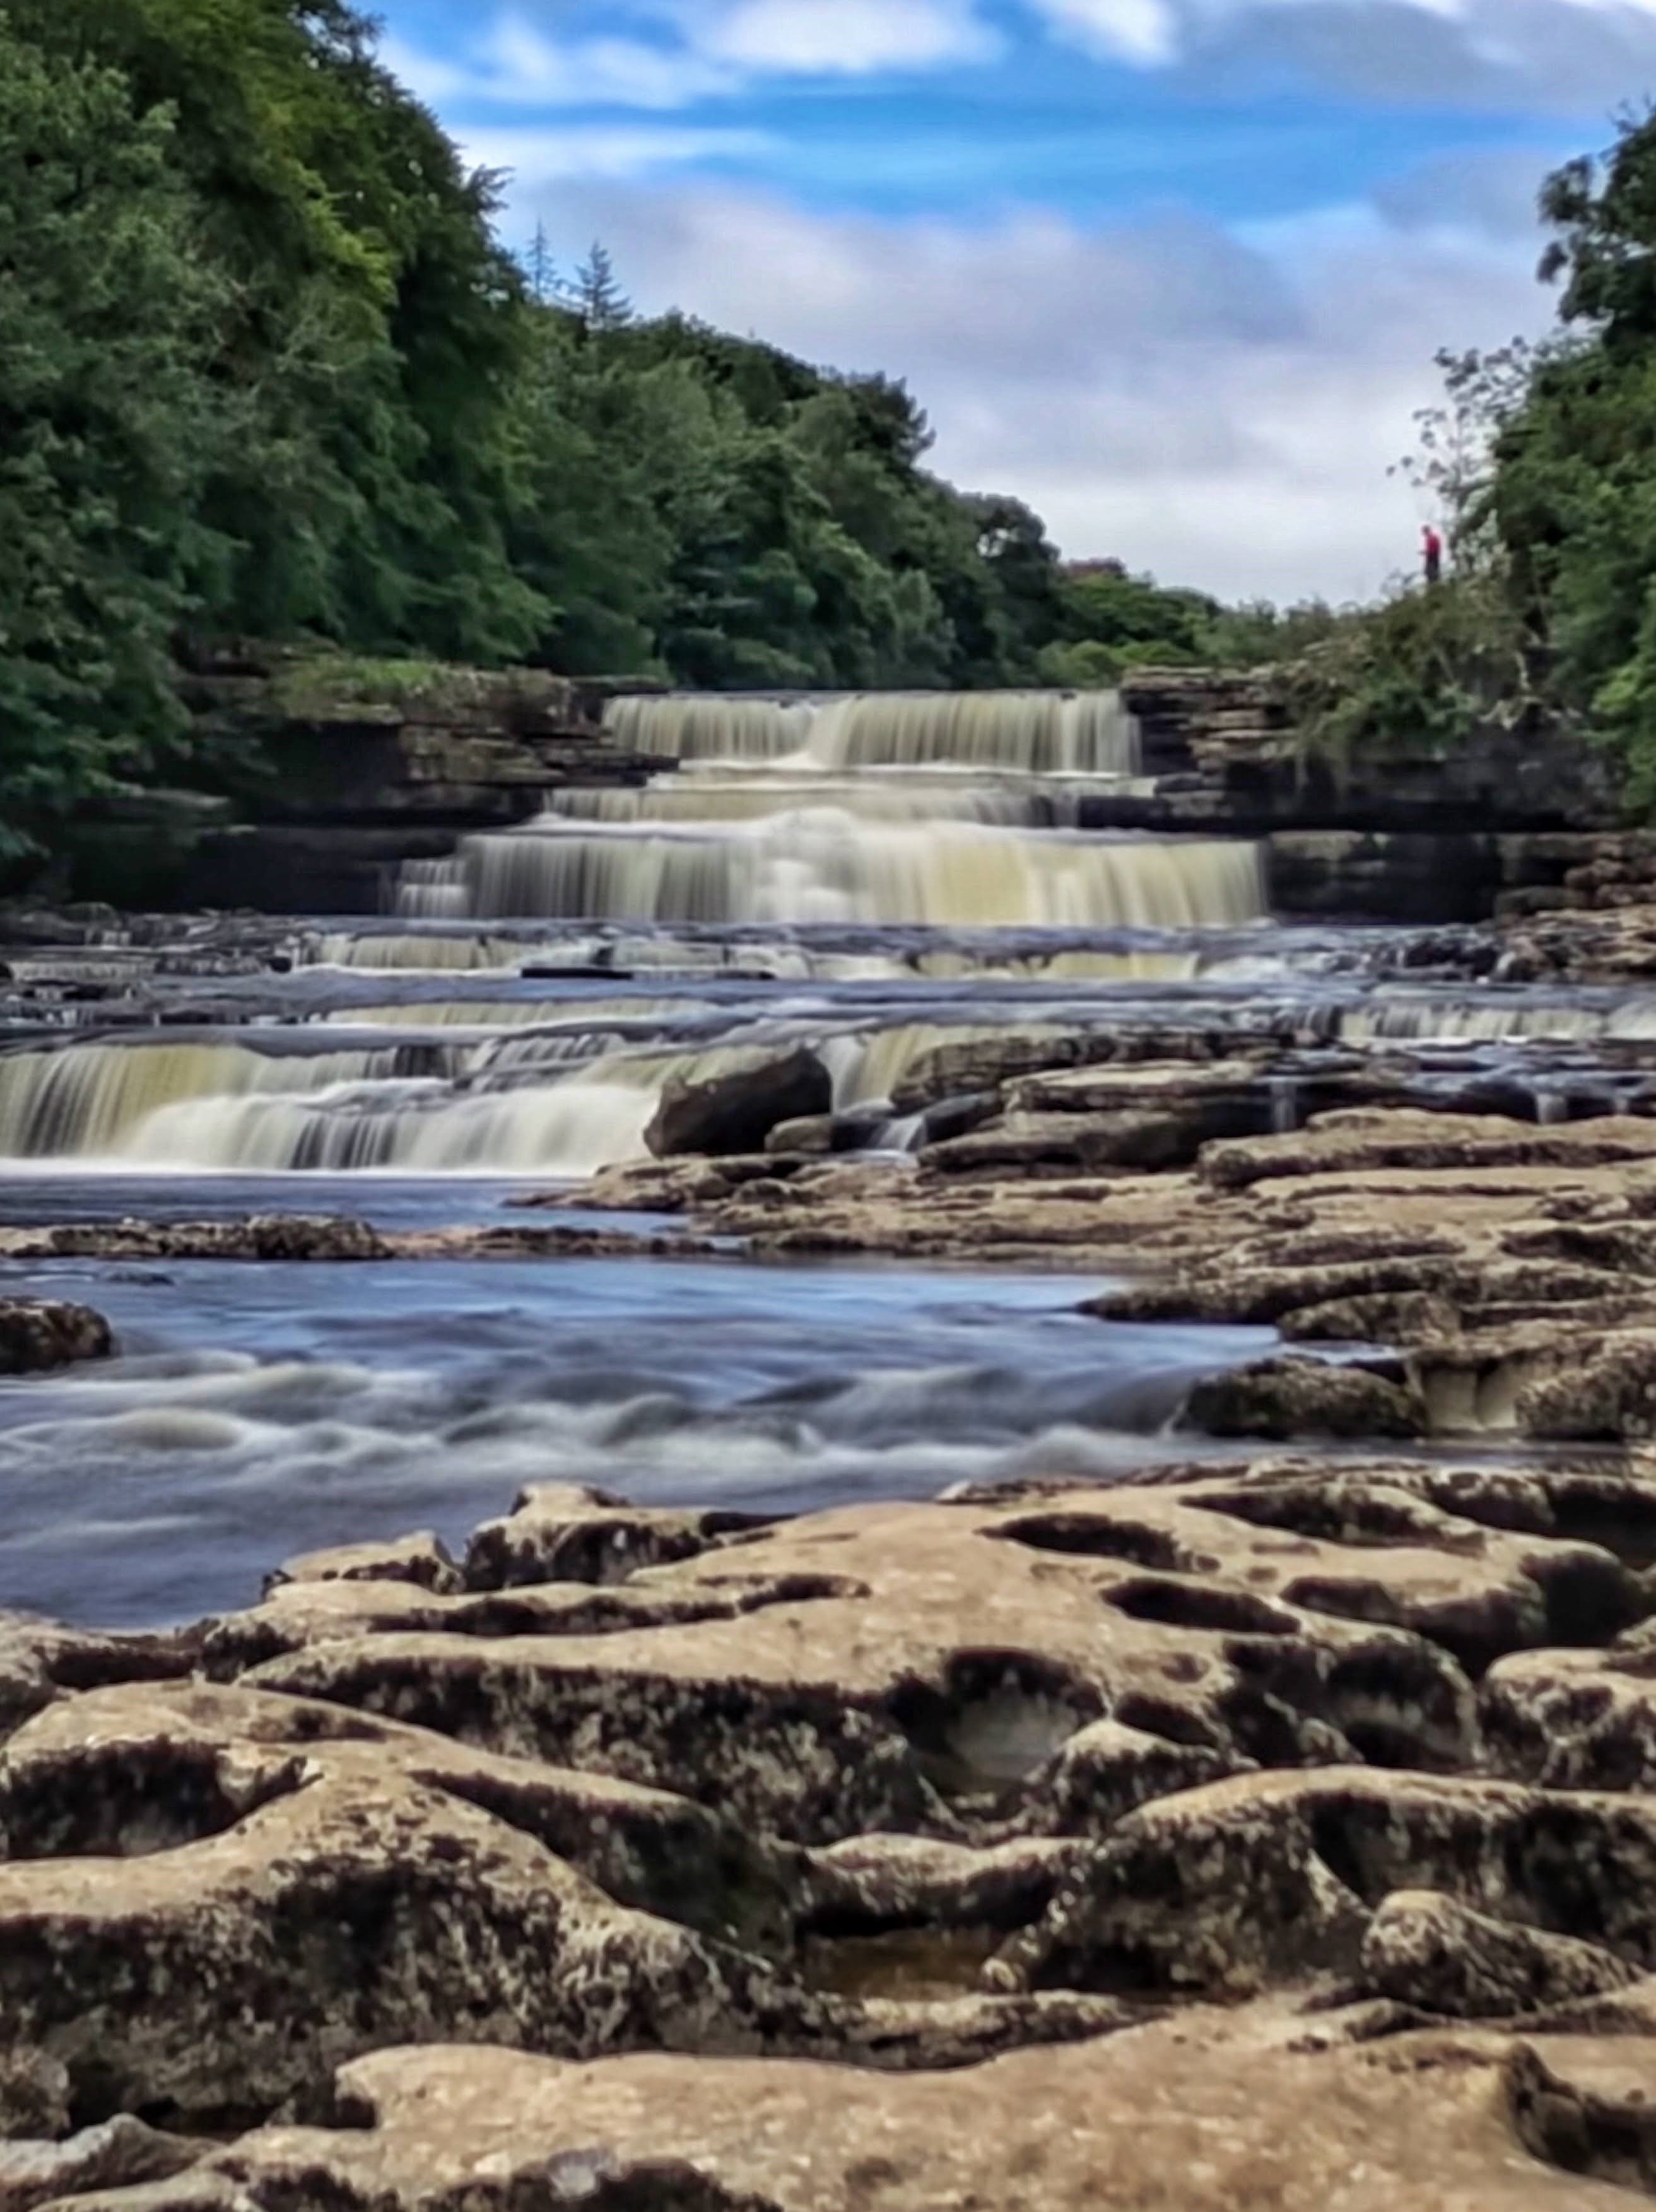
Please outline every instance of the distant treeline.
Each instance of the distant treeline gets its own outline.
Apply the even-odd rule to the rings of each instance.
[[[1222,607],[1099,562],[1066,571],[1037,516],[1012,497],[961,492],[926,471],[927,421],[901,382],[818,368],[684,318],[635,316],[602,249],[561,283],[540,248],[519,262],[497,236],[500,179],[468,169],[439,124],[379,63],[368,21],[339,0],[7,0],[0,14],[0,850],[43,842],[77,799],[125,779],[202,775],[175,694],[176,661],[192,638],[311,641],[364,654],[653,676],[701,688],[1107,684],[1132,663],[1276,659],[1313,647],[1343,687],[1370,682],[1368,617]],[[1507,628],[1483,646],[1592,701],[1618,730],[1656,729],[1656,216],[1649,125],[1627,132],[1605,181],[1584,167],[1547,188],[1572,280],[1565,309],[1582,336],[1502,375],[1462,364],[1459,395],[1482,403],[1499,463],[1438,483],[1483,626],[1492,592]],[[1347,715],[1358,737],[1411,711],[1438,679],[1430,656],[1380,712]]]

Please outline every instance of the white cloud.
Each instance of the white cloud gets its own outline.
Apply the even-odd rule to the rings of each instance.
[[[1656,76],[1656,0],[1022,0],[1025,9],[1056,38],[1105,58],[1148,67],[1208,70],[1222,83],[1253,62],[1295,70],[1310,78],[1386,96],[1499,100],[1520,94],[1560,107],[1616,105],[1648,88]]]
[[[1040,12],[1056,30],[1107,56],[1143,65],[1162,65],[1176,60],[1181,44],[1181,25],[1170,0],[1036,0]]]
[[[701,5],[682,18],[693,45],[711,57],[755,72],[860,74],[885,70],[925,69],[990,58],[1000,43],[977,14],[972,0],[741,0],[722,10]]]
[[[643,40],[613,38],[561,42],[548,37],[523,15],[507,9],[452,54],[438,55],[390,34],[380,40],[379,55],[391,72],[428,103],[439,106],[459,101],[545,108],[608,106],[648,110],[673,110],[740,90],[741,79],[731,69],[695,52],[664,49]]]
[[[1532,240],[1501,242],[1452,222],[1400,230],[1366,207],[1259,228],[1245,240],[1196,222],[1086,228],[1050,216],[1014,215],[991,227],[813,215],[778,200],[701,185],[664,197],[620,186],[562,186],[539,210],[569,251],[604,236],[628,291],[649,309],[676,304],[726,327],[758,333],[809,358],[906,376],[937,429],[935,465],[960,483],[1012,491],[1040,509],[1069,553],[1104,554],[1230,595],[1363,597],[1412,560],[1420,513],[1410,489],[1386,471],[1413,440],[1412,412],[1436,396],[1433,355],[1441,344],[1497,343],[1546,319],[1548,298],[1533,284]]]
[[[396,75],[427,101],[551,108],[597,105],[667,111],[710,99],[734,97],[767,76],[856,76],[886,70],[923,70],[988,60],[1002,45],[978,13],[977,0],[641,0],[641,8],[667,35],[664,42],[642,35],[559,38],[542,28],[521,6],[507,5],[442,54],[391,35],[382,40],[381,55]]]
[[[475,166],[505,173],[514,181],[514,197],[520,201],[540,187],[567,179],[605,180],[641,179],[670,170],[719,161],[751,161],[773,150],[774,141],[762,131],[645,125],[579,125],[545,129],[460,129],[456,135],[465,159]]]

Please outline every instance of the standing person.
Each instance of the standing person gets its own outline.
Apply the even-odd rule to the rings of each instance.
[[[1441,580],[1442,573],[1443,540],[1435,526],[1427,523],[1422,531],[1423,564],[1425,580],[1429,586],[1436,586]]]

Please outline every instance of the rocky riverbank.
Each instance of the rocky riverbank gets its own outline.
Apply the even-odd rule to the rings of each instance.
[[[1656,2186],[1647,2087],[1656,2052],[1656,1817],[1647,1659],[1656,1473],[1633,1454],[1550,1473],[1290,1459],[1104,1491],[1052,1483],[770,1523],[543,1488],[452,1557],[428,1537],[291,1562],[255,1607],[167,1636],[101,1637],[11,1622],[3,1648],[8,1742],[0,1771],[0,2203],[129,2212],[333,2204],[825,2212],[850,2205],[1120,2208],[1608,2208]]]

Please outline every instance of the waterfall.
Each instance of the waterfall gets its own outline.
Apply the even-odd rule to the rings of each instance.
[[[236,1044],[169,1042],[124,1043],[86,1042],[52,1051],[21,1051],[0,1055],[0,1157],[25,1158],[70,1153],[103,1154],[119,1151],[133,1133],[158,1114],[183,1101],[258,1093],[299,1094],[376,1077],[389,1079],[413,1073],[408,1049],[269,1054]]]
[[[990,828],[976,823],[868,824],[835,809],[810,809],[709,830],[578,828],[549,815],[513,831],[469,837],[450,866],[479,918],[538,917],[725,925],[748,923],[1179,928],[1242,924],[1260,918],[1265,907],[1259,852],[1236,842],[1088,837]],[[428,884],[404,884],[398,900],[404,913],[423,915]],[[452,885],[439,887],[447,912]]]
[[[1077,816],[1076,793],[1067,785],[1044,786],[1037,779],[963,777],[937,769],[923,775],[867,777],[788,775],[729,779],[694,773],[658,778],[640,787],[569,789],[549,794],[546,811],[559,819],[629,828],[646,823],[675,824],[749,822],[809,808],[830,807],[864,822],[909,823],[949,819],[1008,827],[1072,827]],[[405,884],[447,883],[440,863],[408,863],[402,878]]]
[[[969,693],[873,693],[787,700],[688,695],[616,699],[606,709],[605,726],[618,744],[633,751],[681,761],[792,762],[827,769],[955,765],[1015,769],[1030,775],[1068,774],[1125,777],[1137,772],[1137,729],[1116,691],[1065,693],[1042,690]]]
[[[761,1044],[779,1050],[803,1041],[822,1055],[840,1107],[889,1097],[914,1062],[937,1046],[1000,1035],[984,1024],[925,1020],[871,1025],[802,1017],[703,1044],[641,1046],[607,1029],[502,1032],[436,1053],[422,1043],[379,1052],[265,1054],[246,1047],[163,1042],[96,1042],[0,1056],[0,1152],[15,1157],[92,1158],[131,1170],[519,1174],[574,1176],[646,1152],[645,1132],[669,1081],[705,1081]]]
[[[399,1170],[406,1174],[458,1173],[584,1175],[610,1162],[644,1152],[643,1132],[655,1108],[658,1087],[645,1077],[631,1080],[597,1062],[546,1086],[459,1096],[409,1086],[365,1086],[309,1099],[272,1097],[210,1098],[168,1107],[146,1121],[121,1155],[132,1161],[246,1172]]]
[[[1620,1038],[1633,1040],[1656,1038],[1656,1006],[1646,998],[1614,1005],[1536,1005],[1496,998],[1484,1002],[1383,1000],[1344,1010],[1338,1018],[1338,1035],[1356,1045],[1385,1041],[1450,1043]]]
[[[524,955],[521,945],[469,933],[451,935],[415,931],[401,932],[326,932],[304,940],[298,950],[300,965],[416,972],[512,973]],[[452,861],[404,866],[452,870]]]
[[[611,700],[605,711],[604,727],[623,750],[673,760],[754,761],[777,758],[802,751],[807,744],[820,702],[699,695],[661,697],[630,696]]]

